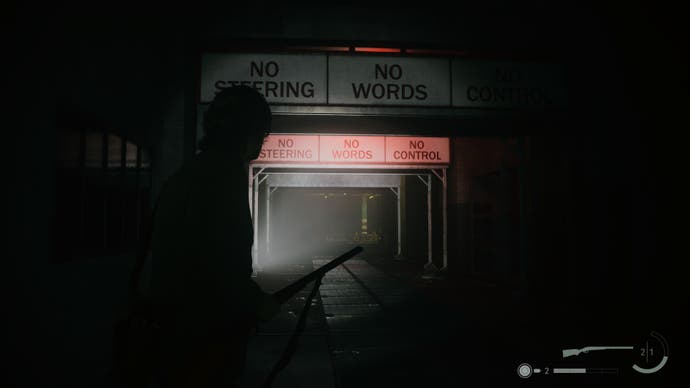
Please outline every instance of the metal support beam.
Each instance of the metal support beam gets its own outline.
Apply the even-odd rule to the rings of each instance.
[[[442,174],[444,175],[440,175],[435,169],[432,169],[431,172],[441,181],[445,180],[444,179],[445,173],[445,169],[442,169]]]
[[[258,173],[254,173],[254,166],[250,165],[248,167],[248,197],[250,212],[253,220],[254,216],[254,207],[255,203],[254,198],[254,186],[258,187],[257,180],[262,172],[267,168],[263,167],[259,167]]]
[[[254,217],[254,201],[253,197],[254,183],[254,168],[250,165],[248,168],[248,198],[250,214],[253,223]],[[253,272],[257,271],[256,270],[256,259],[254,253],[254,249],[255,241],[252,247],[252,262]]]
[[[426,187],[429,187],[429,181],[425,180],[422,176],[423,175],[416,174],[417,177],[423,182]]]
[[[396,197],[397,207],[397,248],[396,255],[399,256],[401,255],[402,243],[402,230],[401,225],[402,227],[401,216],[401,204],[400,191],[400,187],[390,187],[389,189],[394,193]]]
[[[426,264],[424,267],[426,271],[431,272],[435,272],[437,269],[433,263],[433,229],[432,194],[432,179],[430,174],[426,174],[426,179],[424,179],[421,174],[416,176],[424,183],[427,188],[427,210],[428,238],[428,259]]]
[[[266,200],[266,248],[267,256],[270,257],[271,246],[270,237],[270,229],[271,225],[270,220],[270,200],[272,195],[279,187],[274,187],[267,185]]]
[[[253,196],[252,205],[252,220],[254,232],[254,236],[252,249],[253,265],[254,269],[259,267],[258,249],[258,226],[259,218],[258,203],[259,187],[261,180],[260,181],[261,175],[265,168],[260,168],[256,174],[253,174],[252,185]],[[249,170],[252,170],[251,165]]]
[[[433,245],[432,222],[432,218],[433,214],[432,209],[432,185],[431,176],[427,174],[427,197],[428,219],[428,256],[427,269],[434,269],[433,258]]]
[[[249,166],[248,171],[248,200],[250,212],[250,213],[253,218],[253,194],[254,176],[253,172],[254,168],[251,166]]]
[[[448,238],[447,212],[447,172],[445,168],[442,171],[442,194],[443,228],[443,266],[440,271],[447,271],[448,263],[447,236]]]
[[[270,251],[270,204],[271,188],[267,183],[265,186],[265,194],[266,208],[265,206],[266,217],[265,215],[266,220],[265,231],[266,229],[265,240],[265,251],[268,258]]]
[[[254,234],[252,252],[253,264],[257,269],[259,264],[258,255],[258,224],[259,220],[258,207],[258,201],[259,189],[258,184],[254,189],[254,195],[253,199],[254,205],[254,210],[252,218],[253,224]]]
[[[442,212],[443,234],[443,265],[440,271],[447,271],[448,262],[447,239],[448,234],[447,217],[447,168],[442,168],[440,173],[435,170],[436,169],[431,169],[431,172],[438,178],[442,185]],[[430,181],[432,179],[429,177]],[[429,188],[431,185],[429,183]]]
[[[397,233],[398,237],[397,242],[397,255],[399,258],[402,254],[402,225],[401,202],[400,187],[398,187],[397,190]]]

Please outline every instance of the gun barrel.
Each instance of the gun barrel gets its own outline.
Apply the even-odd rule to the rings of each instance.
[[[585,352],[593,351],[610,350],[631,350],[635,348],[632,346],[589,346],[582,349]]]
[[[310,273],[273,294],[273,297],[281,303],[284,303],[303,288],[310,282],[324,275],[331,270],[363,251],[362,246],[357,246]]]

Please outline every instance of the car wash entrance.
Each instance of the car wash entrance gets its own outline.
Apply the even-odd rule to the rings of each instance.
[[[411,257],[432,269],[448,267],[448,211],[450,216],[452,262],[462,274],[496,273],[499,280],[510,277],[524,282],[527,264],[524,187],[528,154],[524,134],[533,130],[531,120],[546,111],[557,112],[567,105],[562,66],[552,63],[473,59],[463,55],[429,54],[384,50],[339,50],[336,46],[255,52],[209,52],[201,54],[196,140],[201,139],[204,110],[221,89],[238,85],[250,86],[262,93],[271,107],[274,120],[260,157],[250,164],[249,199],[255,227],[254,264],[256,270],[268,263],[340,251],[338,244],[367,245],[366,253]],[[449,136],[453,141],[453,159],[451,166]],[[447,201],[448,175],[452,182]]]
[[[269,136],[264,144],[260,157],[250,165],[250,200],[255,229],[254,262],[255,269],[288,262],[309,261],[315,256],[328,255],[354,245],[363,245],[369,255],[404,257],[408,246],[403,243],[403,234],[413,235],[408,241],[424,244],[427,269],[439,269],[433,263],[433,235],[443,234],[443,267],[447,266],[446,170],[450,161],[449,138],[436,137],[282,134]],[[434,204],[435,193],[440,195],[442,204]],[[441,221],[439,230],[434,230],[436,216]],[[404,201],[408,203],[407,212],[403,209]],[[417,187],[413,191],[406,187]]]

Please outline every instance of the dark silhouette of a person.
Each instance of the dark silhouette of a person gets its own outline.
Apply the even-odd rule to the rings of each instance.
[[[200,152],[166,181],[160,194],[154,221],[151,247],[152,263],[149,297],[162,315],[160,372],[163,387],[229,387],[238,385],[244,369],[247,340],[256,321],[266,321],[279,312],[280,305],[251,279],[253,230],[248,201],[248,162],[257,158],[271,122],[270,108],[261,94],[249,87],[237,86],[220,91],[204,115],[204,137]]]

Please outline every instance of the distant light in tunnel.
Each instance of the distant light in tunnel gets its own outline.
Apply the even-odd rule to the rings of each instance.
[[[371,199],[374,199],[374,195],[371,195],[367,198]]]

